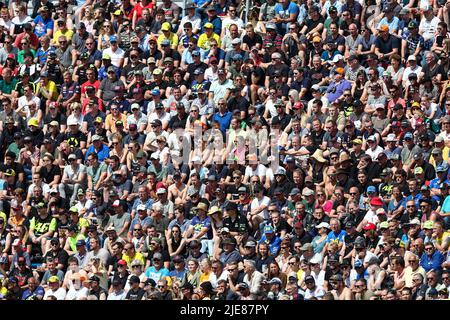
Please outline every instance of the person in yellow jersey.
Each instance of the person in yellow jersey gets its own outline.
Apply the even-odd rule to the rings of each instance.
[[[40,74],[40,80],[38,85],[37,86],[36,91],[37,95],[40,99],[45,101],[48,106],[50,102],[58,100],[57,99],[59,94],[56,85],[54,81],[48,79],[48,72],[43,70]]]
[[[210,42],[212,39],[216,40],[218,47],[222,46],[221,45],[221,39],[219,35],[213,32],[213,24],[209,22],[204,25],[205,32],[199,36],[198,42],[197,44],[200,49],[204,51],[208,51],[210,48]]]
[[[121,258],[127,262],[127,263],[128,268],[131,269],[132,265],[133,260],[137,260],[141,261],[142,265],[145,265],[145,260],[143,256],[140,252],[137,252],[133,244],[131,243],[126,243],[124,247],[124,252]]]
[[[164,22],[161,27],[162,34],[158,36],[157,42],[160,49],[162,51],[161,46],[163,43],[167,44],[167,39],[168,41],[169,39],[171,48],[176,50],[178,45],[178,40],[179,42],[178,36],[174,33],[172,32],[170,23],[168,22]]]
[[[60,36],[64,36],[66,37],[68,42],[72,42],[71,41],[74,34],[73,30],[67,28],[67,25],[65,20],[60,18],[56,22],[58,27],[58,31],[54,32],[52,40],[52,44],[56,46],[59,46],[59,40]]]

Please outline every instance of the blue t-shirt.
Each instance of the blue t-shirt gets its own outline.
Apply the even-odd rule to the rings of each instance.
[[[40,296],[43,298],[45,294],[45,291],[43,287],[39,286],[33,291],[35,292],[32,292],[28,289],[27,289],[23,292],[21,300],[35,300],[36,298],[36,296]]]
[[[169,270],[165,268],[162,268],[157,271],[154,266],[150,266],[145,272],[145,275],[149,278],[153,279],[156,283],[164,277],[169,276]]]
[[[34,32],[39,38],[47,33],[48,28],[49,29],[53,30],[54,26],[54,23],[52,19],[50,18],[45,19],[45,21],[39,14],[34,20],[35,25]]]
[[[225,134],[227,129],[229,128],[231,122],[232,114],[231,112],[227,112],[223,115],[221,115],[218,111],[217,113],[213,115],[212,121],[214,122],[215,121],[219,122],[220,126],[220,130]]]
[[[340,244],[338,243],[344,242],[344,238],[347,234],[345,230],[341,230],[338,234],[335,234],[332,230],[327,236],[326,242],[329,243],[335,243]]]
[[[276,14],[277,14],[283,19],[289,18],[291,14],[295,14],[298,15],[299,13],[299,9],[298,5],[292,2],[289,2],[288,6],[284,7],[279,3],[276,4],[274,9],[275,13]]]
[[[103,144],[100,151],[99,152],[95,152],[94,146],[92,145],[87,149],[85,158],[87,161],[89,154],[93,153],[97,153],[99,162],[103,162],[106,158],[110,158],[109,157],[110,150],[109,147]]]
[[[277,236],[274,236],[270,242],[269,241],[266,237],[266,235],[264,234],[258,244],[265,243],[269,245],[269,250],[272,256],[276,256],[278,253],[280,249],[281,245],[281,238]]]
[[[207,216],[204,220],[200,220],[199,216],[194,216],[190,224],[194,229],[194,234],[198,234],[203,228],[207,228],[209,230],[202,237],[201,239],[212,239],[211,219]]]

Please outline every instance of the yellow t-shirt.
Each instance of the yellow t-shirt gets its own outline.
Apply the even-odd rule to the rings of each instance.
[[[450,232],[445,231],[441,236],[436,238],[436,242],[440,245],[442,245],[445,240],[450,237]]]
[[[215,39],[219,48],[221,45],[221,40],[219,35],[215,33],[212,34],[211,37],[208,38],[207,34],[205,33],[204,33],[199,36],[198,43],[197,42],[198,47],[204,50],[209,50],[210,48],[210,41],[211,39]]]
[[[51,81],[52,80],[47,80],[47,83],[45,87],[44,87],[46,91],[48,91],[51,95],[51,99],[52,101],[56,101],[58,97],[58,91],[55,82]],[[39,82],[37,86],[36,92],[40,92],[39,91],[41,87],[41,83]]]
[[[172,49],[176,49],[178,45],[179,40],[177,35],[174,33],[170,33],[169,37],[167,38],[164,35],[164,34],[159,35],[157,40],[157,44],[160,46],[162,41],[165,39],[168,39],[170,42],[171,47]]]
[[[59,45],[59,44],[58,40],[60,36],[66,36],[68,42],[70,42],[71,41],[74,34],[75,33],[71,30],[69,29],[63,32],[60,30],[59,30],[55,32],[52,40],[54,43]]]
[[[135,260],[140,260],[145,267],[145,260],[142,254],[138,252],[137,251],[133,257],[131,257],[125,254],[122,255],[122,259],[126,261],[127,263],[128,268],[131,269],[131,263]]]

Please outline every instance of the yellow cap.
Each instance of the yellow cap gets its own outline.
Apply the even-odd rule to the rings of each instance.
[[[169,31],[171,30],[171,26],[170,23],[166,22],[164,22],[161,27],[161,30],[164,31]]]
[[[39,125],[39,123],[37,119],[35,118],[31,118],[28,122],[28,126],[33,126],[38,127]]]
[[[204,27],[205,28],[213,28],[214,27],[212,23],[209,22],[205,24]]]
[[[313,38],[313,42],[321,42],[321,38],[318,36],[317,36]]]

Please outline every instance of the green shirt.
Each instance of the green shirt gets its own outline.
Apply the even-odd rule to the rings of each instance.
[[[0,91],[7,94],[11,94],[13,89],[14,89],[17,83],[17,79],[13,79],[15,78],[11,79],[11,82],[8,83],[4,80],[0,80]]]
[[[107,165],[103,162],[101,162],[96,168],[92,168],[94,167],[92,166],[87,167],[87,174],[92,177],[92,181],[94,187],[98,181],[100,177],[103,172],[107,172]]]

